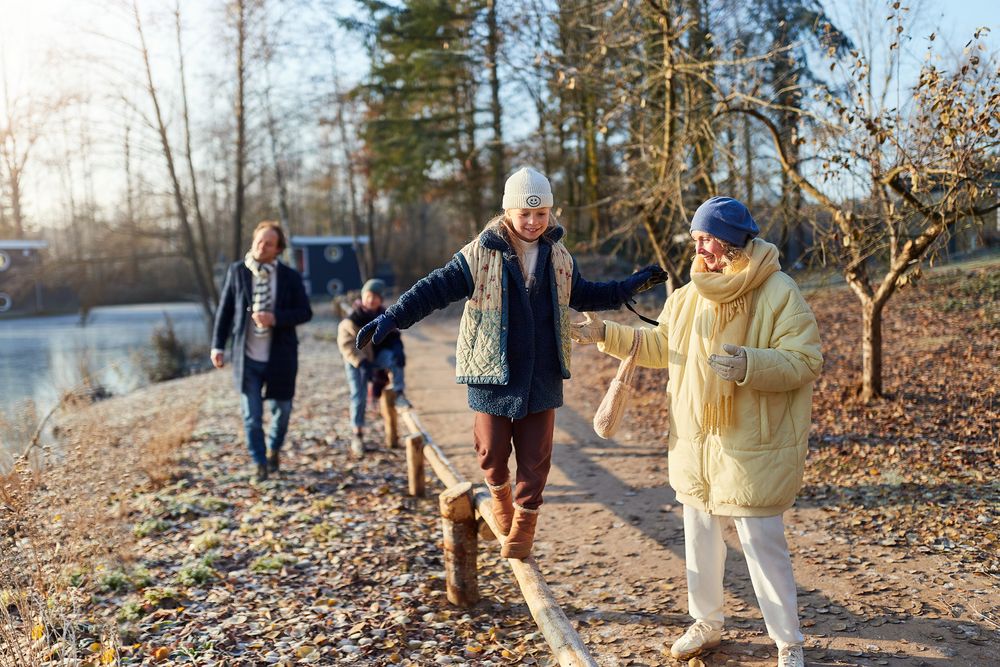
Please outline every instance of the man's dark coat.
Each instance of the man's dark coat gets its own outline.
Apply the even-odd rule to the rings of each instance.
[[[298,341],[295,327],[312,319],[312,310],[299,272],[278,261],[277,266],[277,286],[273,309],[275,324],[273,328],[269,360],[267,364],[265,398],[280,400],[293,399],[298,362],[297,355]],[[215,318],[212,349],[224,349],[229,336],[233,336],[233,361],[235,383],[238,391],[242,390],[245,342],[252,310],[253,276],[242,260],[229,265]]]

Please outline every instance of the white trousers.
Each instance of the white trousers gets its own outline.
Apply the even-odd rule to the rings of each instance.
[[[802,643],[804,639],[799,626],[796,587],[781,515],[767,517],[733,517],[744,552],[753,586],[769,635],[779,646],[790,643]],[[702,620],[721,630],[724,623],[724,596],[723,579],[727,549],[723,538],[722,523],[726,517],[715,516],[686,505],[683,512],[689,612],[694,619]]]

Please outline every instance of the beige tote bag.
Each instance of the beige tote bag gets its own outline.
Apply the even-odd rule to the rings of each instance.
[[[642,335],[640,329],[636,329],[632,346],[629,355],[621,361],[619,368],[593,418],[593,426],[597,435],[603,439],[607,439],[613,436],[617,430],[625,410],[627,400],[634,390],[632,383],[635,371],[637,357]]]

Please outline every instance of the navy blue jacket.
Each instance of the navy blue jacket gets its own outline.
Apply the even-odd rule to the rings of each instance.
[[[294,397],[298,357],[298,340],[295,327],[312,319],[311,307],[299,272],[278,261],[277,266],[277,293],[273,299],[275,322],[273,329],[269,358],[265,374],[265,399],[290,400]],[[241,260],[229,266],[215,317],[212,349],[224,349],[231,334],[233,338],[232,358],[236,388],[242,391],[246,333],[252,310],[253,276]]]
[[[528,292],[516,253],[501,236],[488,229],[480,237],[483,247],[502,251],[508,289],[503,293],[508,312],[507,356],[511,378],[506,385],[468,384],[468,402],[473,410],[497,416],[519,419],[529,414],[561,406],[563,402],[562,373],[559,357],[555,320],[555,280],[550,259],[551,245],[563,236],[563,228],[555,227],[540,238],[533,288]],[[456,254],[449,263],[420,280],[387,309],[399,328],[406,329],[436,310],[472,294],[473,278],[460,254]],[[602,283],[589,282],[580,276],[574,260],[573,281],[569,306],[578,311],[610,310],[620,307],[629,296],[617,281]]]

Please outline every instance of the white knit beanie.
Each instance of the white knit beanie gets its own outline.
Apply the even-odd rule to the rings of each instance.
[[[553,197],[549,181],[543,174],[530,167],[523,167],[510,175],[505,184],[502,205],[503,210],[516,209],[531,209],[547,207],[553,207]]]

